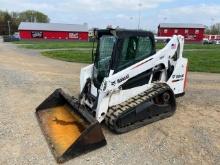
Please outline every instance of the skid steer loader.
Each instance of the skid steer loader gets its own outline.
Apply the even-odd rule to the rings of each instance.
[[[80,78],[80,94],[78,99],[63,92],[62,89],[58,89],[53,93],[42,103],[37,107],[36,112],[37,117],[43,132],[57,161],[61,163],[80,154],[96,149],[107,144],[99,123],[104,122],[108,128],[116,133],[124,133],[156,121],[169,117],[174,114],[176,107],[176,96],[180,96],[184,94],[187,70],[187,59],[182,57],[184,42],[183,36],[173,36],[163,49],[156,52],[155,43],[155,39],[153,33],[145,31],[105,29],[95,31],[95,36],[97,40],[97,47],[93,49],[93,64],[81,69]]]

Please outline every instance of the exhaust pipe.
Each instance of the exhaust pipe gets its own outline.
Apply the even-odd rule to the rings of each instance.
[[[80,105],[77,99],[74,98],[65,93],[64,93],[62,89],[57,89],[42,103],[36,108],[36,115],[40,126],[43,133],[54,156],[58,163],[62,163],[83,153],[85,153],[103,146],[107,144],[99,123],[95,118],[90,115],[91,114]]]

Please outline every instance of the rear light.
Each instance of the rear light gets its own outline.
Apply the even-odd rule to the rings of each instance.
[[[186,66],[185,74],[184,87],[184,91],[185,91],[188,81],[188,62]]]

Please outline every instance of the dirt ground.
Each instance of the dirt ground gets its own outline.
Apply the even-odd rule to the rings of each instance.
[[[172,117],[146,126],[128,133],[121,135],[115,135],[103,126],[103,130],[108,144],[104,147],[66,162],[65,164],[89,165],[94,164],[124,164],[128,165],[137,164],[211,164],[220,164],[220,74],[198,73],[189,73],[189,82],[187,91],[184,97],[177,99],[178,106],[176,114]],[[0,154],[0,164],[56,164],[35,118],[35,108],[52,92],[57,88],[61,87],[68,93],[75,95],[79,92],[79,76],[80,68],[84,66],[83,64],[70,63],[51,59],[40,56],[38,52],[29,50],[19,49],[11,44],[0,43]]]

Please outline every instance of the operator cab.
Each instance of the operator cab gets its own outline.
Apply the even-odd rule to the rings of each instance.
[[[152,55],[156,53],[154,36],[152,32],[144,31],[131,30],[113,29],[106,29],[104,30],[97,30],[94,32],[96,41],[97,41],[97,46],[96,50],[93,49],[94,55],[93,53],[94,58],[93,81],[95,86],[99,89],[104,77],[108,77],[110,70],[114,70],[114,74]]]

